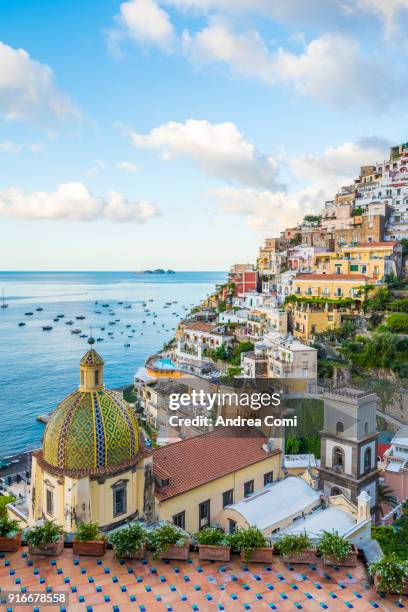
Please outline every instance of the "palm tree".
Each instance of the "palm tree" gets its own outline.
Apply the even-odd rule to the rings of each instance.
[[[371,509],[371,513],[374,514],[378,513],[381,517],[384,516],[384,512],[383,505],[389,506],[392,508],[398,507],[398,501],[392,489],[383,482],[379,482],[378,489],[377,503]]]

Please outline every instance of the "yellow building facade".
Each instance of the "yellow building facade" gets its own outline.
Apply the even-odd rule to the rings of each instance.
[[[400,266],[398,261],[401,256],[400,249],[395,242],[383,242],[379,243],[370,243],[351,246],[341,248],[336,252],[317,253],[314,257],[314,268],[317,273],[356,275],[362,274],[367,276],[374,280],[382,280],[387,273],[393,272],[398,275]]]
[[[336,308],[321,308],[308,304],[296,303],[290,305],[293,328],[293,335],[303,341],[307,342],[311,339],[313,335],[321,333],[329,329],[335,329],[341,327],[342,317],[342,313]]]
[[[372,286],[372,280],[366,276],[361,274],[331,274],[303,274],[293,279],[293,292],[296,296],[308,298],[319,298],[335,300],[350,299],[362,301],[366,300],[366,294],[365,287],[368,288],[368,296],[373,291]]]

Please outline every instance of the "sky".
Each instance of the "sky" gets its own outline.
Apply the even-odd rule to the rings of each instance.
[[[235,262],[253,262],[262,241],[299,222],[305,214],[318,212],[340,187],[356,178],[360,165],[384,160],[390,146],[407,140],[408,78],[408,0],[164,0],[0,0],[0,270],[133,270],[161,267],[183,270],[226,270]]]

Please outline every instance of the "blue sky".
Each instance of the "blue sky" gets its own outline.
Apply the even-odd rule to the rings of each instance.
[[[238,261],[252,261],[262,240],[297,222],[308,212],[316,212],[340,185],[354,179],[360,164],[382,160],[390,145],[407,139],[407,47],[408,0],[288,0],[284,3],[273,0],[80,0],[0,0],[0,177],[1,269],[121,270],[163,266],[178,269],[221,270]]]

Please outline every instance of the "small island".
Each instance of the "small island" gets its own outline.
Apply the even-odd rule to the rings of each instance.
[[[166,270],[162,269],[156,269],[152,270],[144,270],[136,272],[134,273],[137,274],[175,274],[175,271],[170,269]]]

